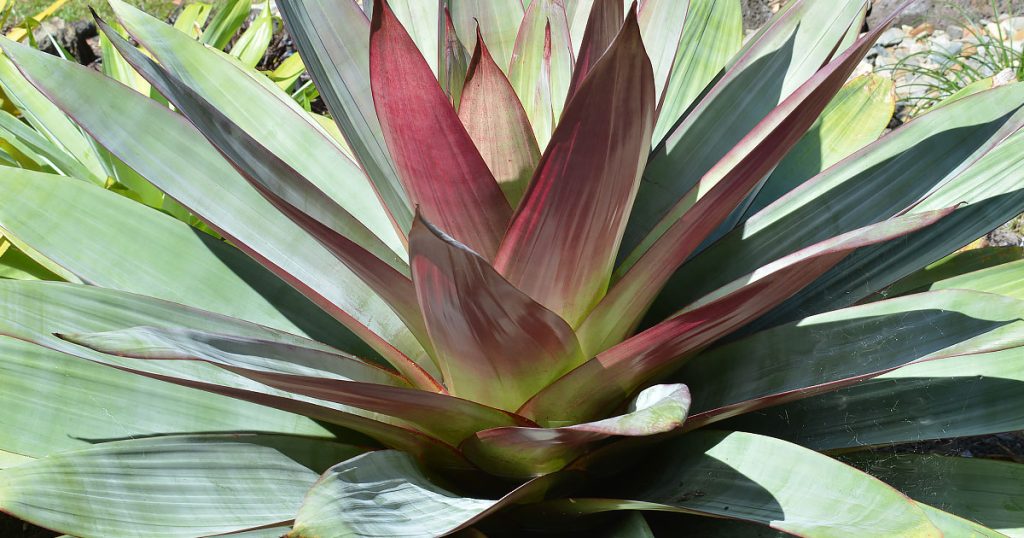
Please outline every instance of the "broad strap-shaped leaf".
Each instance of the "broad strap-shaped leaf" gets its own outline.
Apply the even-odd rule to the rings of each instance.
[[[0,189],[18,203],[0,203],[0,225],[8,234],[32,246],[81,280],[93,285],[151,296],[254,322],[297,334],[305,334],[356,353],[372,351],[350,335],[347,342],[342,327],[308,300],[239,251],[170,217],[106,190],[70,178],[11,169],[0,175]]]
[[[405,251],[400,235],[370,182],[358,165],[349,159],[311,117],[304,113],[289,95],[272,84],[261,84],[245,72],[246,67],[236,66],[227,58],[186,37],[163,22],[119,0],[110,3],[127,31],[148,49],[164,69],[175,77],[181,85],[188,87],[261,145],[311,183],[308,188],[317,189],[357,220],[397,254],[404,255]],[[139,61],[131,61],[123,43],[119,52],[139,70]],[[272,25],[268,11],[263,23],[252,23],[263,26]],[[194,114],[185,112],[195,123],[199,118]],[[140,52],[132,46],[129,51],[140,57]]]
[[[417,0],[381,0],[389,5],[401,25],[408,33],[437,80],[439,73],[439,44],[443,42],[443,34],[438,33],[444,31],[443,15],[441,14],[442,2],[437,2]]]
[[[916,500],[980,523],[1009,536],[1020,536],[1024,531],[1024,464],[980,458],[909,454],[856,454],[842,459],[847,462],[881,479]]]
[[[392,372],[337,351],[290,342],[173,327],[136,326],[131,328],[93,333],[57,333],[61,339],[104,353],[123,357],[159,360],[201,360],[219,365],[275,374],[324,378],[328,380],[354,381],[386,386],[408,388],[408,382]]]
[[[218,9],[213,18],[204,30],[200,40],[216,49],[222,49],[227,46],[233,36],[241,27],[247,18],[252,6],[244,0],[230,0]]]
[[[400,364],[409,360],[404,353],[419,357],[423,349],[393,311],[341,262],[277,211],[228,164],[197,130],[182,117],[156,102],[94,71],[14,43],[0,41],[8,55],[12,56],[31,82],[44,90],[47,96],[126,163],[198,215],[234,244],[300,291],[388,359]],[[111,122],[110,117],[135,117],[137,121]]]
[[[463,442],[460,447],[470,460],[485,470],[493,474],[518,478],[538,476],[557,471],[598,443],[612,437],[639,437],[668,432],[679,428],[686,418],[690,402],[690,392],[684,384],[654,385],[640,392],[625,414],[592,422],[554,428],[506,427],[484,430]]]
[[[386,372],[347,357],[285,344],[192,331],[146,327],[136,327],[131,329],[88,334],[60,334],[61,338],[98,351],[123,357],[164,360],[197,360],[209,363],[278,389],[319,399],[348,405],[402,419],[448,443],[456,444],[477,431],[498,426],[531,425],[529,421],[470,401],[411,388],[405,382]]]
[[[499,275],[482,257],[418,217],[410,234],[411,266],[418,299],[446,386],[451,394],[502,409],[513,410],[546,385],[584,360],[572,329],[558,316],[534,301]]]
[[[444,33],[442,37],[442,47],[440,51],[439,68],[439,80],[442,88],[449,97],[454,109],[459,110],[464,85],[471,60],[471,54],[462,43],[453,23],[449,10],[444,8]]]
[[[230,54],[236,58],[244,65],[254,69],[263,57],[271,41],[274,27],[274,21],[269,4],[265,4],[258,14],[253,19],[231,47]]]
[[[17,106],[23,117],[33,128],[70,155],[90,171],[90,176],[80,178],[102,185],[107,175],[94,146],[87,136],[69,119],[67,115],[41,92],[31,84],[16,66],[11,57],[0,56],[0,85],[3,89],[5,97]]]
[[[68,154],[65,150],[48,139],[38,131],[23,122],[6,111],[0,111],[0,128],[5,136],[3,141],[9,144],[36,163],[42,165],[52,165],[59,173],[85,180],[93,180],[93,172],[90,171],[72,155]]]
[[[636,13],[631,11],[609,51],[604,54],[571,100],[542,158],[522,202],[517,209],[495,262],[495,267],[514,284],[543,305],[559,314],[575,327],[604,293],[613,267],[615,255],[648,150],[654,112],[653,80],[637,24]]]
[[[457,115],[407,33],[395,17],[385,0],[375,2],[370,38],[370,76],[374,101],[383,132],[403,185],[411,200],[424,216],[488,259],[493,258],[511,213],[509,205]]]
[[[316,482],[317,473],[294,460],[301,452],[331,452],[333,457],[348,458],[361,450],[316,439],[246,435],[229,436],[176,436],[113,442],[52,456],[0,471],[0,509],[32,523],[81,537],[122,536],[159,536],[187,538],[247,529],[294,518],[308,489]]]
[[[908,536],[936,538],[944,536],[932,523],[921,506],[878,479],[826,456],[774,438],[741,432],[697,431],[665,444],[647,458],[660,464],[645,467],[630,478],[624,494],[629,500],[599,499],[575,499],[557,502],[552,508],[580,514],[614,510],[642,510],[676,512],[737,519],[761,524],[790,534],[812,538],[858,538],[866,536]]]
[[[786,154],[839,90],[882,30],[878,29],[862,37],[855,45],[824,67],[788,97],[704,175],[702,179],[662,222],[663,226],[654,232],[617,267],[609,293],[588,317],[586,331],[607,335],[606,342],[618,341],[633,328],[672,274],[715,229],[725,220],[756,185]],[[633,212],[646,210],[641,206],[636,206]]]
[[[891,283],[953,252],[1018,215],[1024,210],[1024,192],[1018,179],[1024,167],[1024,133],[1016,132],[978,160],[964,172],[950,180],[908,210],[912,213],[931,210],[945,202],[965,205],[949,220],[934,227],[911,234],[901,241],[877,245],[857,253],[840,263],[810,286],[765,316],[757,325],[770,326],[816,313],[845,307],[867,297]],[[1017,119],[1024,119],[1024,110],[1014,115]]]
[[[919,118],[897,129],[808,181],[748,219],[741,228],[735,230],[685,264],[673,277],[652,311],[655,317],[669,314],[713,288],[812,242],[901,213],[935,189],[955,180],[962,185],[955,196],[945,196],[929,207],[933,209],[941,202],[979,201],[1002,183],[1004,193],[1016,189],[1013,183],[999,181],[993,169],[1013,170],[1021,160],[1014,153],[1024,146],[1024,140],[1015,143],[1017,147],[996,151],[992,150],[1024,122],[1024,85],[1010,85],[984,92]],[[896,279],[882,280],[871,278],[883,287]],[[915,266],[915,270],[936,260],[931,259]],[[986,231],[973,232],[972,240]],[[989,170],[974,168],[976,162]],[[900,244],[899,250],[911,250]]]
[[[646,51],[653,68],[655,93],[655,98],[660,107],[661,100],[674,65],[685,23],[689,15],[690,0],[645,0],[639,4],[638,20]]]
[[[683,116],[689,107],[722,72],[728,62],[740,48],[743,40],[743,26],[741,5],[737,2],[713,0],[689,0],[689,6],[673,64],[660,106],[660,110],[651,145],[658,146],[669,132]]]
[[[569,96],[573,96],[594,65],[610,46],[622,27],[625,14],[623,2],[619,0],[598,0],[592,5],[574,67],[569,92]]]
[[[476,45],[469,66],[458,111],[459,117],[508,201],[513,208],[518,206],[540,159],[540,151],[526,112],[505,75],[492,57],[482,34],[478,31]]]
[[[952,254],[896,282],[878,294],[880,298],[919,292],[931,289],[968,289],[1021,298],[1016,285],[1020,264],[1013,263],[1024,259],[1024,247],[1007,247],[985,247],[966,250]]]
[[[644,384],[665,375],[678,367],[680,359],[744,325],[794,294],[855,250],[898,237],[934,224],[951,213],[952,208],[927,214],[910,215],[863,228],[815,245],[786,257],[736,281],[703,298],[681,313],[606,350],[550,385],[524,405],[518,412],[544,425],[559,420],[581,421],[607,413]]]
[[[779,164],[758,191],[746,213],[752,215],[808,180],[877,139],[887,127],[895,107],[894,83],[888,78],[873,73],[854,78],[842,88],[823,111],[815,123]]]
[[[26,458],[40,458],[59,452],[87,447],[101,441],[186,432],[235,432],[258,431],[331,439],[333,435],[314,420],[254,404],[148,379],[15,339],[0,337],[0,404],[6,410],[0,418],[0,450],[22,455]]]
[[[914,362],[995,351],[1024,345],[1024,324],[1019,321],[1024,302],[1015,299],[965,291],[941,291],[888,300],[819,315],[757,333],[749,337],[722,345],[691,359],[673,376],[701,388],[695,393],[694,413],[686,427],[692,428],[758,409],[816,395],[860,382]],[[828,349],[820,349],[820,342],[829,342]]]
[[[289,343],[315,348],[322,345],[312,341],[218,315],[151,298],[88,286],[65,284],[9,281],[0,284],[0,333],[44,346],[48,348],[139,375],[275,408],[346,428],[366,435],[385,445],[400,448],[444,467],[464,468],[469,465],[449,446],[412,428],[402,421],[349,406],[310,398],[279,390],[208,364],[191,361],[142,361],[105,355],[60,339],[54,333],[94,333],[142,326],[175,327]]]
[[[790,3],[759,32],[752,37],[722,77],[653,153],[639,190],[636,205],[623,244],[623,257],[636,249],[647,250],[650,241],[664,233],[667,224],[680,216],[678,204],[691,205],[721,179],[716,175],[704,176],[728,154],[739,150],[752,131],[762,130],[767,126],[759,126],[773,110],[786,101],[827,63],[836,45],[859,14],[865,0],[844,0],[837,2],[819,2],[815,0],[797,0]],[[805,127],[792,131],[797,137],[803,133]]]
[[[296,518],[294,528],[287,538],[310,538],[324,536],[348,536],[366,538],[380,538],[398,536],[443,536],[464,528],[510,504],[538,500],[552,483],[551,477],[545,477],[526,483],[500,499],[495,500],[466,497],[451,491],[433,482],[407,454],[394,451],[376,451],[350,459],[328,470],[308,494]],[[382,514],[382,507],[386,507],[386,515]]]
[[[757,433],[769,434],[818,450],[827,450],[990,434],[1024,429],[1024,419],[1020,412],[1024,399],[1024,348],[1019,347],[1000,351],[955,357],[910,365],[854,386],[741,416],[722,423],[721,427],[742,428]]]
[[[414,292],[406,263],[349,213],[224,115],[218,109],[128,43],[97,17],[98,24],[122,55],[127,60],[196,125],[211,142],[232,162],[235,167],[264,197],[317,240],[383,298],[421,342],[426,341],[425,331],[416,305]],[[402,371],[422,387],[436,386],[427,373],[418,371],[414,364],[406,364]]]
[[[293,37],[312,78],[350,147],[372,182],[391,215],[402,230],[407,231],[412,221],[412,206],[399,178],[381,130],[370,89],[369,46],[369,23],[357,4],[350,0],[297,0],[283,3],[280,7],[289,33]],[[363,2],[368,6],[374,2]]]
[[[448,5],[457,34],[463,36],[473,36],[478,28],[489,44],[489,50],[496,63],[503,73],[507,73],[515,44],[517,34],[524,15],[524,8],[521,0],[458,0]]]
[[[563,0],[538,0],[525,5],[526,11],[516,37],[508,73],[510,82],[519,97],[529,118],[540,147],[545,148],[566,104],[574,63],[574,59],[565,7]]]

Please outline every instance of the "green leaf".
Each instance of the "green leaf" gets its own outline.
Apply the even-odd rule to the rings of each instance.
[[[562,3],[556,0],[536,0],[528,5],[513,50],[509,71],[509,80],[519,97],[530,120],[540,148],[546,147],[556,123],[562,112],[568,94],[574,61],[566,13]]]
[[[101,67],[104,74],[146,95],[150,94],[150,84],[140,77],[123,58],[117,50],[112,47],[109,38],[101,32],[99,38],[100,42],[102,63]],[[115,23],[114,27],[121,36],[127,38],[127,34],[119,24]]]
[[[113,0],[111,4],[127,30],[151,52],[165,69],[208,101],[234,123],[343,207],[400,256],[405,253],[402,241],[367,178],[357,164],[348,159],[310,116],[300,111],[290,97],[274,85],[265,82],[261,84],[220,55],[183,36],[162,22],[118,0]],[[270,25],[269,12],[265,10]]]
[[[930,285],[928,289],[936,290],[951,289],[960,289],[973,290],[1024,299],[1024,260],[1018,259],[1014,261],[1005,263],[939,280]],[[1012,250],[1019,259],[1021,255],[1019,250],[1014,248],[1008,249],[1000,248],[1000,250]]]
[[[443,38],[443,34],[439,35],[439,32],[443,32],[444,24],[439,2],[415,0],[387,0],[387,3],[391,8],[402,25],[408,32],[437,79],[438,74],[439,44]]]
[[[241,27],[251,11],[252,0],[228,0],[225,4],[220,6],[213,19],[204,30],[200,40],[216,49],[224,49],[234,35]]]
[[[524,9],[521,0],[454,0],[449,2],[449,8],[456,31],[460,36],[474,36],[478,26],[497,65],[507,75],[517,35],[524,13]]]
[[[62,280],[60,276],[52,272],[42,265],[31,258],[15,246],[4,236],[0,236],[0,278],[24,280],[52,280],[57,281]]]
[[[1024,189],[1020,188],[1019,177],[1024,164],[1024,134],[1018,131],[978,160],[965,171],[937,188],[923,200],[912,206],[910,213],[929,211],[945,202],[959,204],[961,208],[949,219],[935,227],[911,234],[901,241],[878,245],[853,254],[824,275],[816,282],[767,315],[754,326],[768,326],[814,313],[841,308],[867,297],[886,285],[938,260],[1020,214],[1024,209]],[[906,181],[920,183],[920,176],[913,176]],[[882,194],[876,190],[870,194],[876,197]]]
[[[469,526],[505,505],[535,494],[534,487],[544,481],[528,483],[498,500],[464,497],[434,483],[407,454],[394,451],[377,451],[355,457],[328,470],[308,494],[299,512],[289,538],[309,538],[325,536],[369,537],[384,538],[398,536],[441,536]]]
[[[690,0],[687,14],[672,70],[669,76],[652,142],[655,147],[659,144],[711,82],[720,75],[727,63],[740,48],[743,38],[742,13],[739,2],[732,0]]]
[[[232,47],[230,53],[234,57],[238,58],[241,63],[251,68],[255,67],[263,57],[270,43],[274,30],[274,19],[270,10],[270,5],[268,1],[264,7],[238,39]]]
[[[650,239],[661,236],[667,226],[679,218],[678,204],[690,205],[710,190],[718,177],[702,178],[771,112],[826,64],[835,47],[859,13],[864,0],[843,0],[839,2],[820,2],[812,0],[796,0],[774,18],[760,33],[753,36],[724,75],[651,155],[621,248],[622,254],[628,254],[639,246],[646,251]]]
[[[645,49],[653,67],[655,95],[655,101],[660,102],[673,68],[685,23],[689,15],[690,0],[646,0],[640,4],[638,19]]]
[[[747,215],[752,215],[812,177],[875,140],[882,134],[891,119],[895,105],[894,85],[891,79],[878,75],[870,74],[858,77],[846,84],[835,96],[812,127],[780,163],[761,187],[747,211]]]
[[[650,510],[687,513],[745,520],[807,538],[857,538],[867,536],[902,536],[941,537],[921,507],[896,490],[875,478],[828,457],[778,439],[741,432],[696,431],[664,444],[646,458],[660,464],[645,466],[630,476],[624,494],[631,500],[579,499],[557,502],[568,514],[615,510]]]
[[[213,8],[212,4],[200,2],[187,4],[174,22],[174,28],[184,33],[193,39],[199,38],[202,33],[202,28],[206,22]]]
[[[1017,189],[1011,171],[1023,161],[1016,153],[1024,143],[1024,137],[1004,149],[992,150],[1024,121],[1024,84],[993,89],[910,122],[799,186],[784,199],[761,210],[739,227],[687,262],[671,279],[648,315],[648,320],[660,319],[718,286],[816,240],[893,216],[913,206],[915,211],[950,206],[964,201],[975,202]],[[998,222],[981,230],[952,218],[943,228],[971,234],[971,239],[997,226]],[[858,274],[846,271],[835,282],[844,288],[840,294],[846,296]],[[905,274],[889,279],[878,275],[865,279],[881,288]],[[959,247],[962,243],[947,246],[936,258],[911,266],[913,271]],[[901,243],[894,248],[909,256],[924,252]],[[944,190],[933,193],[934,203],[915,204],[939,186]],[[875,261],[863,271],[881,271],[883,265]],[[834,306],[828,310],[849,305],[865,295],[854,295],[846,304]],[[956,239],[957,234],[945,232],[943,242]],[[939,247],[939,241],[927,246]],[[811,314],[805,311],[798,318]],[[982,214],[995,213],[990,209]]]
[[[80,163],[90,172],[88,176],[83,178],[100,185],[104,184],[107,174],[99,159],[91,142],[67,116],[45,96],[30,84],[8,56],[0,56],[0,84],[6,97],[10,99],[33,128]]]
[[[298,334],[306,334],[340,345],[347,341],[337,336],[339,325],[309,301],[229,244],[214,239],[156,211],[80,181],[53,175],[11,170],[0,177],[0,189],[21,203],[0,203],[0,225],[11,235],[30,245],[79,278],[94,285],[156,297],[247,320]]]
[[[1002,284],[1006,280],[989,281],[988,275],[1003,272],[997,267],[1024,259],[1024,247],[984,247],[955,253],[931,264],[924,268],[898,281],[879,293],[880,298],[924,291],[938,285],[948,290],[951,286],[939,284],[947,280],[955,280],[959,286],[969,286],[976,281],[985,287],[982,291],[989,291],[989,286]],[[1012,285],[992,292],[1013,296]],[[1011,266],[1004,269],[1013,270]]]
[[[816,450],[827,450],[986,434],[1024,429],[1024,419],[1020,412],[1024,402],[1024,348],[1018,347],[1001,351],[956,357],[910,365],[855,386],[742,416],[722,423],[721,427],[737,428],[774,435]]]
[[[403,360],[396,350],[418,356],[424,352],[416,340],[389,307],[346,267],[325,249],[279,212],[240,176],[187,120],[152,100],[91,70],[9,42],[1,42],[6,50],[56,104],[73,113],[77,122],[85,126],[129,165],[205,220],[220,233],[258,259],[279,276],[294,284],[302,283],[300,290],[381,353],[397,361]],[[111,122],[110,117],[135,117],[131,122]]]
[[[91,172],[74,157],[32,128],[5,111],[0,110],[0,128],[8,134],[6,141],[39,164],[49,164],[57,171],[63,174],[85,180],[89,180],[94,178]]]
[[[964,291],[943,291],[904,297],[817,315],[764,331],[714,348],[691,359],[673,378],[684,379],[695,388],[694,413],[686,427],[697,427],[756,409],[808,397],[877,376],[915,361],[931,360],[970,353],[993,351],[1024,344],[1024,322],[1019,321],[1024,302],[1009,298]]]
[[[443,467],[464,468],[469,465],[449,446],[408,426],[402,421],[353,407],[283,391],[208,364],[182,360],[142,361],[105,355],[61,339],[55,334],[68,333],[94,333],[138,327],[178,327],[246,338],[253,338],[332,351],[328,347],[313,341],[211,313],[146,297],[81,285],[11,281],[0,281],[0,334],[6,334],[89,360],[148,377],[268,406],[365,433],[384,444],[407,451]]]
[[[106,443],[90,448],[52,456],[0,471],[0,509],[26,521],[85,538],[111,536],[191,537],[242,530],[293,519],[308,488],[316,481],[316,473],[296,461],[294,452],[333,451],[336,457],[348,457],[359,450],[298,437],[269,439],[252,435],[230,436],[177,436]]]
[[[39,458],[62,451],[84,448],[103,441],[192,432],[270,432],[330,439],[333,434],[312,419],[238,400],[149,379],[16,339],[0,337],[0,404],[6,410],[0,418],[0,450],[12,452],[25,458]]]
[[[916,500],[979,523],[1012,537],[1024,536],[1024,464],[974,458],[916,454],[876,454],[855,454],[842,459],[847,462],[879,478]]]
[[[463,89],[471,59],[471,54],[462,43],[461,39],[457,33],[449,12],[445,10],[444,15],[445,19],[444,32],[442,36],[442,46],[440,50],[439,80],[442,88],[450,98],[454,109],[459,110]]]
[[[382,134],[369,86],[369,23],[357,5],[349,0],[296,0],[279,4],[291,37],[293,36],[311,75],[341,131],[393,217],[402,231],[408,231],[412,222],[412,208],[400,183]],[[364,8],[372,7],[373,2],[365,1]]]

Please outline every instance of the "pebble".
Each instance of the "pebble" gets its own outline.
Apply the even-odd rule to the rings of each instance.
[[[900,28],[890,28],[881,34],[877,42],[877,44],[883,47],[887,47],[896,45],[902,42],[905,36],[904,31]]]

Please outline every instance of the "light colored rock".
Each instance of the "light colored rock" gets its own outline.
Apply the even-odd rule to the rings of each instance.
[[[894,46],[899,44],[904,40],[905,34],[903,30],[899,28],[890,28],[882,33],[876,43],[881,46],[884,47]]]

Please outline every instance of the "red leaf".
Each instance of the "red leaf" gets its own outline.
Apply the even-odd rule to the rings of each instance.
[[[410,246],[412,273],[422,313],[448,390],[452,394],[498,408],[512,410],[560,375],[581,363],[583,359],[572,329],[555,314],[545,309],[506,281],[482,258],[417,216],[410,233]]]
[[[511,208],[417,47],[384,0],[375,1],[370,37],[370,80],[375,106],[387,144],[402,183],[412,202],[426,217],[462,242],[489,259],[495,255],[502,234],[508,224]]]
[[[543,424],[565,420],[576,422],[608,413],[639,387],[668,373],[679,366],[681,359],[748,323],[796,293],[856,249],[890,240],[931,225],[952,212],[951,208],[930,212],[907,215],[862,228],[813,245],[772,263],[702,299],[683,312],[603,352],[553,383],[524,405],[517,413]]]
[[[624,3],[620,0],[596,0],[592,6],[574,68],[569,94],[570,98],[574,95],[582,82],[589,73],[593,66],[609,47],[618,33],[622,26],[624,17]]]
[[[615,256],[649,149],[655,107],[652,69],[644,50],[635,14],[632,10],[611,47],[597,63],[570,102],[543,156],[522,203],[518,208],[495,261],[495,267],[514,284],[546,307],[558,313],[572,325],[578,324],[605,292]]]
[[[540,151],[525,109],[505,75],[493,59],[478,28],[477,35],[477,44],[470,62],[459,108],[459,117],[511,205],[518,206],[540,157]]]

